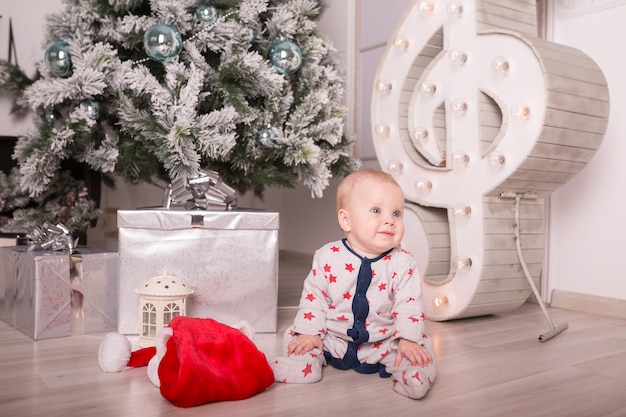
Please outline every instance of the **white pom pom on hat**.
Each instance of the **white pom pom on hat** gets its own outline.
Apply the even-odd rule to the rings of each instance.
[[[111,373],[120,372],[126,368],[130,359],[132,351],[132,346],[130,341],[124,336],[118,333],[111,332],[111,333],[106,334],[100,345],[98,353],[98,362],[102,371]]]

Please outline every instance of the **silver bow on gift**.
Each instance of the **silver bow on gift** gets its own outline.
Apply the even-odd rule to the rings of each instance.
[[[201,170],[199,176],[191,178],[179,178],[168,185],[165,194],[163,206],[167,209],[175,205],[180,205],[184,206],[186,210],[200,209],[205,210],[212,206],[223,207],[227,210],[237,207],[237,196],[235,190],[221,181],[217,172],[206,170]]]
[[[64,225],[60,223],[55,226],[45,222],[41,227],[36,228],[33,232],[27,235],[27,239],[31,242],[26,251],[49,250],[58,251],[63,250],[72,254],[78,245],[79,237],[74,240],[69,229]]]

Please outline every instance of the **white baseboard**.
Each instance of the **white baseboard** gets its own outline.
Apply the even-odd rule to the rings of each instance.
[[[550,306],[556,308],[581,312],[597,315],[622,319],[626,319],[626,300],[592,295],[559,290],[553,290]]]
[[[14,246],[18,243],[16,243],[16,238],[10,238],[0,237],[0,246],[4,247],[9,246]]]

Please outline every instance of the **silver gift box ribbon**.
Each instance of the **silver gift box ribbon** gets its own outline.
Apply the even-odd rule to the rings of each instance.
[[[201,170],[199,176],[191,178],[180,178],[175,180],[166,188],[163,205],[164,208],[169,209],[174,206],[181,206],[188,210],[204,210],[214,207],[222,207],[226,210],[236,208],[238,203],[236,191],[228,185],[222,182],[217,172],[206,170]]]
[[[27,235],[27,239],[31,242],[26,251],[50,250],[55,251],[66,251],[72,254],[75,250],[78,244],[79,238],[73,239],[71,232],[64,224],[60,223],[56,225],[52,225],[48,223],[44,223],[41,227],[36,228],[31,233]]]

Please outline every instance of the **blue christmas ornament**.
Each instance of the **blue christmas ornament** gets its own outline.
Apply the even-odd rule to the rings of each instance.
[[[84,100],[80,105],[81,110],[92,120],[98,120],[100,113],[100,106],[99,102],[92,100]]]
[[[207,26],[213,26],[217,22],[219,15],[218,10],[214,6],[205,4],[200,4],[196,9],[196,16],[198,20],[202,25]]]
[[[71,55],[70,54],[69,45],[66,41],[60,40],[52,42],[48,45],[44,53],[44,60],[47,67],[54,75],[65,78],[71,75],[72,71]]]
[[[174,59],[180,52],[182,48],[182,37],[176,28],[165,24],[157,24],[152,26],[145,32],[143,41],[146,54],[153,60],[161,62],[168,62]]]
[[[294,43],[288,40],[281,40],[272,44],[269,50],[269,61],[279,74],[287,74],[287,75],[295,73],[302,65],[302,53],[299,47]]]
[[[256,140],[258,144],[262,146],[267,148],[271,148],[276,146],[278,142],[278,134],[275,129],[274,129],[269,125],[263,127],[257,131],[256,136]]]

